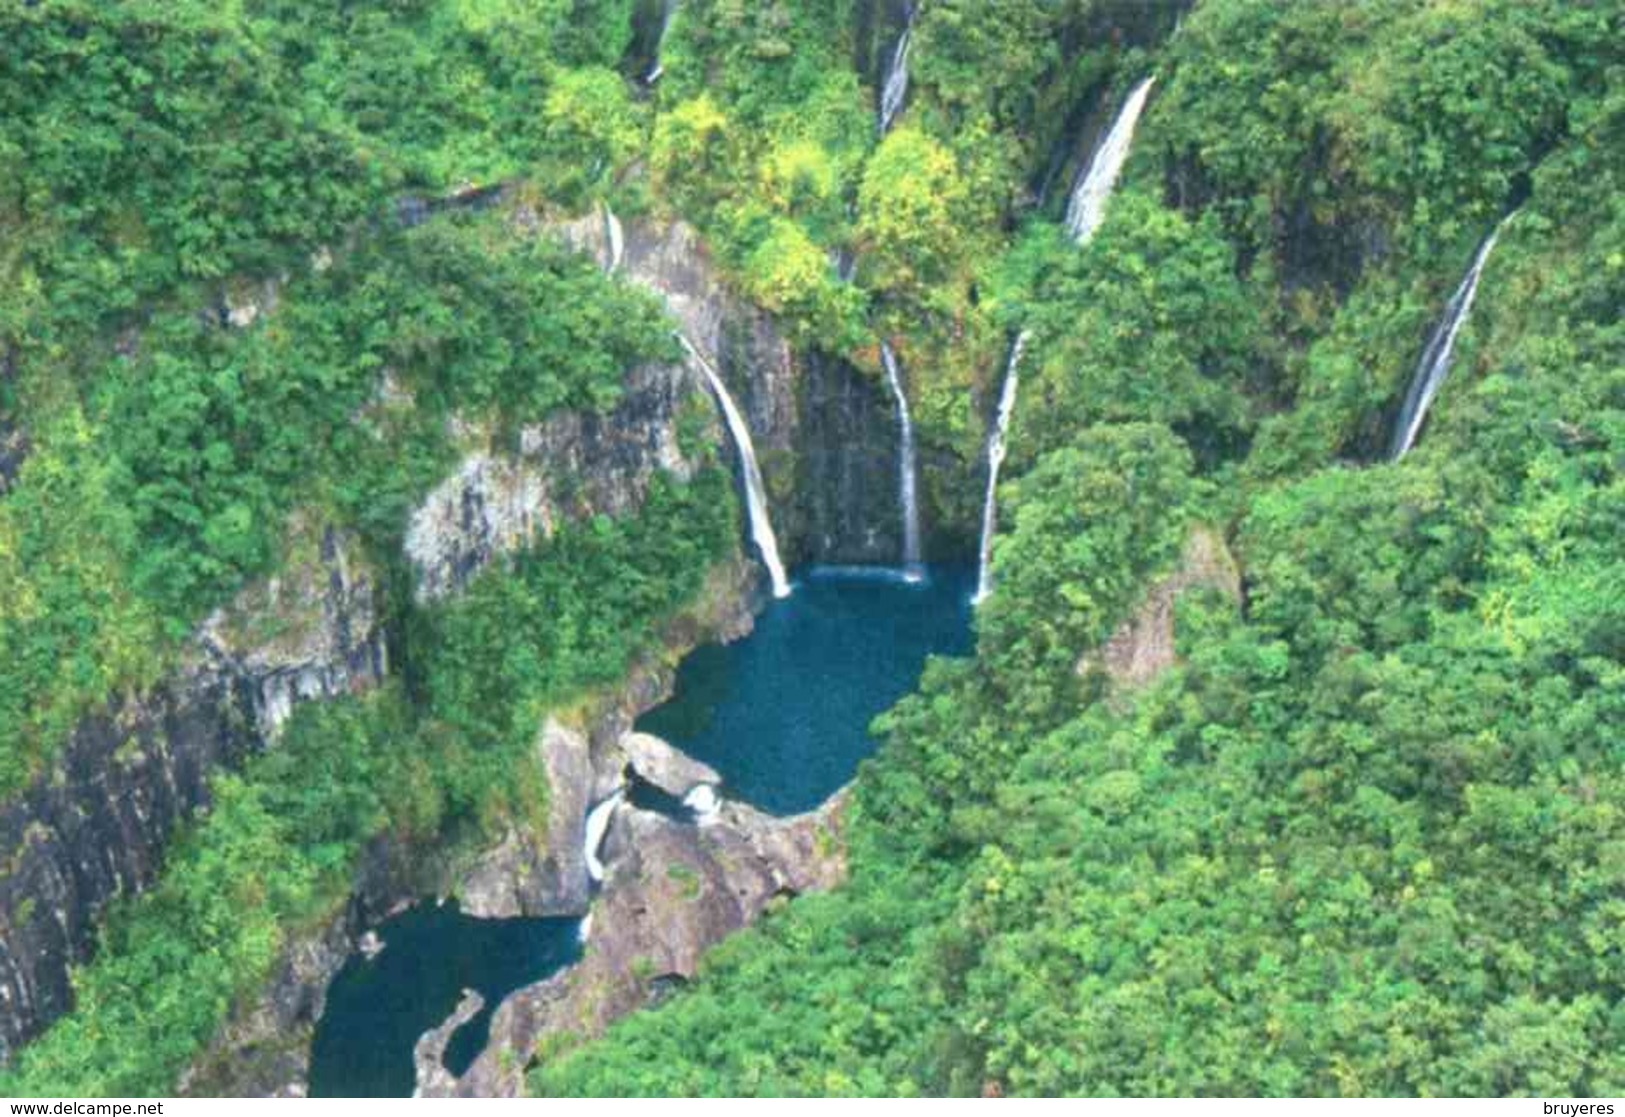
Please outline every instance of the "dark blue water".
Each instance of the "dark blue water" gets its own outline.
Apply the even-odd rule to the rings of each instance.
[[[661,737],[718,770],[726,793],[774,814],[791,814],[816,808],[854,776],[858,763],[875,750],[868,728],[873,719],[916,687],[927,655],[967,655],[971,650],[971,605],[975,574],[967,569],[933,567],[924,583],[907,584],[891,572],[817,568],[800,573],[793,596],[770,603],[747,638],[727,646],[711,645],[696,650],[680,665],[673,699],[639,719],[637,728]]]
[[[410,1097],[416,1084],[412,1051],[420,1034],[441,1024],[455,1009],[465,988],[477,989],[485,998],[485,1008],[454,1034],[443,1059],[454,1075],[463,1073],[487,1043],[491,1017],[502,998],[515,989],[540,980],[581,956],[578,919],[476,919],[462,914],[452,902],[440,907],[426,902],[387,921],[376,930],[387,946],[374,960],[351,956],[329,987],[325,1011],[317,1027],[312,1050],[310,1092],[315,1097]]]

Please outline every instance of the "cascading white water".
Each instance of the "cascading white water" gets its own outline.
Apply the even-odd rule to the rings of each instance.
[[[878,132],[882,138],[889,132],[906,103],[909,81],[909,56],[915,19],[918,8],[917,3],[909,6],[903,31],[893,50],[882,87],[878,116]]]
[[[1443,317],[1432,333],[1420,359],[1396,424],[1392,442],[1392,459],[1397,461],[1412,449],[1427,415],[1428,410],[1450,369],[1456,340],[1471,310],[1482,273],[1508,217],[1487,236],[1478,249],[1467,273],[1450,299]]]
[[[1080,177],[1069,199],[1065,222],[1069,233],[1077,244],[1085,244],[1099,227],[1118,177],[1129,153],[1135,128],[1149,96],[1155,77],[1147,77],[1130,92],[1105,138],[1096,149],[1086,170]]]
[[[1087,244],[1101,224],[1117,180],[1129,153],[1135,128],[1146,104],[1155,77],[1146,77],[1130,92],[1103,141],[1098,145],[1085,172],[1080,177],[1070,197],[1065,222],[1068,231],[1078,245]],[[996,493],[999,470],[1006,453],[1007,432],[1017,397],[1019,365],[1030,334],[1024,330],[1017,338],[1010,353],[996,419],[987,447],[988,475],[979,552],[978,585],[974,602],[981,603],[991,592],[991,555],[996,522]]]
[[[903,533],[903,566],[905,577],[914,580],[921,576],[921,549],[917,489],[917,471],[914,429],[896,355],[889,343],[883,340],[880,348],[884,369],[897,406],[899,430],[899,493]]]
[[[590,880],[595,883],[601,883],[606,875],[599,853],[615,811],[625,797],[625,789],[617,789],[614,793],[592,808],[586,819],[584,843],[584,860]]]
[[[678,0],[663,0],[662,19],[655,46],[653,62],[644,79],[645,83],[651,85],[658,81],[664,71],[661,55],[662,49],[670,29],[678,4]]]
[[[701,369],[723,413],[740,458],[746,494],[747,512],[752,538],[770,575],[773,593],[776,598],[786,598],[791,592],[767,509],[765,487],[756,457],[749,429],[717,372],[686,337],[679,332],[677,338],[693,361]]]
[[[624,257],[624,234],[622,224],[607,202],[601,202],[606,249],[605,272],[612,273],[618,270]]]
[[[1024,329],[1014,341],[1009,355],[994,426],[987,447],[987,485],[984,502],[979,550],[977,588],[972,602],[980,603],[992,592],[991,563],[993,539],[996,527],[998,477],[1006,452],[1006,434],[1016,401],[1020,364],[1031,334]]]

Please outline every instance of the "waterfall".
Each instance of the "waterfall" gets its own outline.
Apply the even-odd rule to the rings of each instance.
[[[882,340],[880,350],[887,378],[897,406],[899,431],[899,488],[903,533],[903,569],[911,581],[921,577],[921,553],[919,515],[917,499],[917,474],[914,430],[896,356],[888,341]]]
[[[1099,228],[1117,180],[1128,155],[1135,128],[1145,106],[1155,77],[1146,77],[1130,92],[1103,141],[1097,147],[1085,171],[1081,174],[1070,196],[1065,221],[1068,232],[1078,245],[1086,244]],[[1023,330],[1011,348],[995,423],[987,448],[988,474],[979,551],[978,584],[974,602],[981,603],[991,592],[991,552],[996,523],[996,491],[1000,467],[1005,457],[1007,433],[1017,396],[1019,365],[1031,334]]]
[[[624,254],[624,234],[622,224],[607,202],[601,202],[606,250],[605,271],[611,274],[620,268]]]
[[[1476,253],[1469,269],[1447,305],[1445,313],[1427,342],[1406,395],[1393,435],[1392,460],[1400,460],[1414,445],[1431,404],[1449,371],[1452,361],[1455,342],[1471,310],[1483,270],[1508,217],[1484,239]]]
[[[652,66],[644,78],[645,84],[652,85],[662,76],[664,69],[661,59],[661,53],[678,5],[678,0],[664,0],[660,27],[656,41]]]
[[[1010,351],[994,427],[990,435],[987,448],[987,486],[985,494],[979,550],[977,588],[973,601],[980,604],[991,592],[992,586],[990,569],[993,539],[996,527],[997,498],[996,494],[1000,468],[1006,454],[1006,435],[1016,400],[1020,364],[1030,336],[1024,329],[1016,338]]]
[[[878,117],[878,133],[883,138],[890,130],[904,106],[907,96],[909,81],[908,62],[917,7],[917,3],[908,6],[904,28],[893,50],[882,87]]]
[[[693,361],[701,368],[724,415],[741,461],[751,535],[770,574],[774,597],[780,598],[788,597],[791,591],[779,553],[776,539],[768,513],[765,487],[756,457],[749,429],[717,372],[686,337],[679,332],[677,337]]]
[[[1077,244],[1086,243],[1098,228],[1118,177],[1129,153],[1134,131],[1155,79],[1150,76],[1139,83],[1129,94],[1105,138],[1096,149],[1086,170],[1080,177],[1069,200],[1065,221],[1068,232]]]
[[[616,791],[591,809],[585,823],[584,858],[590,881],[601,884],[605,875],[605,867],[598,856],[614,813],[625,796],[624,788]]]

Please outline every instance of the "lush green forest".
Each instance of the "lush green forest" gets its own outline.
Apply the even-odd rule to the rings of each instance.
[[[278,0],[45,0],[0,11],[0,432],[23,431],[28,455],[0,488],[0,795],[47,774],[76,719],[172,670],[201,619],[286,558],[293,509],[353,528],[386,578],[406,669],[375,695],[301,707],[280,745],[216,784],[216,805],[176,840],[157,888],[117,905],[69,1014],[0,1076],[0,1092],[75,1095],[165,1092],[294,936],[341,906],[365,842],[386,831],[431,848],[468,845],[546,802],[540,774],[518,761],[542,714],[616,681],[740,536],[726,472],[656,487],[641,514],[570,525],[446,605],[416,605],[400,553],[407,512],[458,458],[451,416],[503,431],[562,409],[606,411],[634,364],[677,355],[658,302],[544,238],[516,237],[500,212],[429,203],[502,185],[551,212],[681,217],[697,227],[736,290],[779,316],[791,338],[876,370],[879,337],[899,348],[925,446],[962,467],[921,476],[968,536],[978,510],[982,443],[1012,336],[1031,331],[1001,497],[997,591],[979,611],[976,658],[932,664],[919,691],[877,723],[884,747],[857,780],[847,887],[796,902],[717,949],[692,987],[589,1042],[553,1045],[528,1079],[536,1094],[1625,1094],[1625,134],[1625,15],[1615,3],[1560,0],[920,0],[908,106],[895,129],[876,137],[875,92],[901,13],[863,0],[683,0],[657,49],[661,5],[650,0],[365,0],[315,9]],[[1128,692],[1084,661],[1172,570],[1195,527],[1223,537],[1242,573],[1242,599],[1192,592],[1178,604],[1179,663],[1146,689]],[[1388,462],[1388,435],[1417,358],[1478,243],[1511,213],[1417,450]],[[1154,73],[1157,86],[1103,228],[1081,248],[1060,227],[1068,181],[1129,87]],[[274,278],[276,309],[235,328],[220,319]],[[386,372],[414,406],[380,406]]]
[[[1038,338],[1018,411],[997,593],[980,612],[978,660],[934,668],[920,693],[879,722],[887,745],[859,778],[850,886],[803,901],[715,952],[698,987],[532,1072],[538,1093],[1614,1094],[1625,1088],[1625,575],[1617,554],[1625,510],[1625,208],[1625,72],[1619,11],[1604,5],[1481,3],[1280,4],[1205,0],[1158,51],[1113,57],[1118,75],[1156,72],[1160,88],[1104,230],[1080,252],[1037,212],[987,270],[979,313]],[[1038,104],[1011,90],[1068,42],[1067,15],[1111,5],[1002,4],[996,33],[963,4],[925,4],[914,46],[921,87],[905,124],[869,163],[860,197],[879,250],[888,155],[908,143],[909,193],[924,186],[937,121],[1020,164]],[[1191,594],[1180,605],[1180,665],[1143,693],[1115,693],[1076,662],[1134,606],[1149,574],[1172,567],[1188,525],[1221,525],[1245,573],[1245,602]],[[1516,207],[1423,446],[1397,465],[1376,460],[1424,336],[1481,237]],[[875,267],[884,306],[921,324],[952,301],[952,265],[906,271]],[[945,208],[987,198],[941,178],[929,192]]]

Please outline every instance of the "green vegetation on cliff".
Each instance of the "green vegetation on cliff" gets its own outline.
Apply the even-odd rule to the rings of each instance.
[[[423,852],[494,838],[507,822],[527,823],[542,812],[548,790],[533,745],[541,714],[620,680],[663,623],[699,594],[707,570],[725,555],[738,530],[728,474],[712,467],[686,485],[657,481],[640,515],[621,521],[602,518],[567,527],[519,557],[514,570],[492,569],[461,600],[413,616],[414,654],[429,670],[417,700],[398,682],[371,696],[301,706],[275,749],[251,760],[243,772],[215,780],[213,807],[175,845],[158,888],[116,906],[94,960],[75,974],[76,1010],[25,1051],[15,1072],[0,1075],[0,1090],[10,1095],[123,1096],[165,1094],[219,1029],[238,1000],[256,995],[291,936],[331,917],[348,898],[364,846],[382,837]]]
[[[1625,570],[1616,554],[1625,512],[1625,235],[1621,15],[1598,5],[1388,2],[1362,5],[1206,0],[1151,62],[1160,88],[1105,229],[1081,252],[1035,223],[991,272],[1001,324],[1032,327],[992,597],[980,612],[978,661],[933,669],[920,692],[878,723],[888,743],[859,780],[849,887],[803,901],[716,952],[694,988],[531,1072],[538,1093],[1608,1094],[1625,1088]],[[1245,577],[1245,601],[1192,593],[1179,605],[1179,662],[1147,690],[1127,692],[1081,662],[1176,557],[1187,523],[1222,522]],[[1398,464],[1370,464],[1423,342],[1479,238],[1516,205],[1421,448]],[[958,18],[959,4],[926,4],[915,54],[927,74],[933,21]]]
[[[886,745],[857,784],[849,887],[795,904],[717,950],[694,986],[578,1048],[555,1039],[529,1081],[538,1093],[1620,1094],[1625,1091],[1625,429],[1625,23],[1617,5],[1540,0],[1205,0],[1197,6],[1129,0],[920,0],[908,111],[877,138],[873,89],[899,26],[888,4],[687,0],[677,7],[655,86],[642,83],[660,5],[619,0],[420,0],[338,6],[47,1],[0,14],[0,424],[25,427],[32,452],[0,506],[0,791],[45,771],[74,719],[121,690],[150,683],[200,616],[275,563],[282,516],[297,501],[361,528],[380,555],[395,555],[405,510],[447,463],[453,409],[500,428],[562,407],[604,409],[630,363],[672,353],[652,304],[492,218],[429,213],[432,200],[511,179],[527,202],[680,216],[697,226],[739,290],[782,316],[795,339],[872,365],[878,333],[897,344],[928,458],[975,465],[1011,334],[1031,329],[1002,500],[997,593],[980,611],[977,660],[931,667],[920,691],[878,722]],[[80,1004],[0,1086],[55,1093],[161,1091],[265,970],[286,933],[330,908],[372,834],[445,839],[528,809],[539,789],[504,782],[543,709],[613,678],[733,530],[721,480],[708,473],[687,490],[660,490],[642,518],[574,527],[446,609],[414,620],[411,686],[297,715],[282,750],[255,761],[177,847],[162,885],[114,915],[101,956],[80,975]],[[1243,600],[1192,592],[1178,605],[1178,662],[1143,691],[1114,685],[1093,654],[1176,564],[1194,523],[1220,530],[1243,573]],[[1420,447],[1399,463],[1379,462],[1407,377],[1476,244],[1513,210]],[[1132,82],[1154,72],[1156,91],[1104,227],[1081,249],[1059,227],[1068,182]],[[286,271],[281,307],[242,330],[199,319]],[[384,370],[419,406],[391,410]]]

